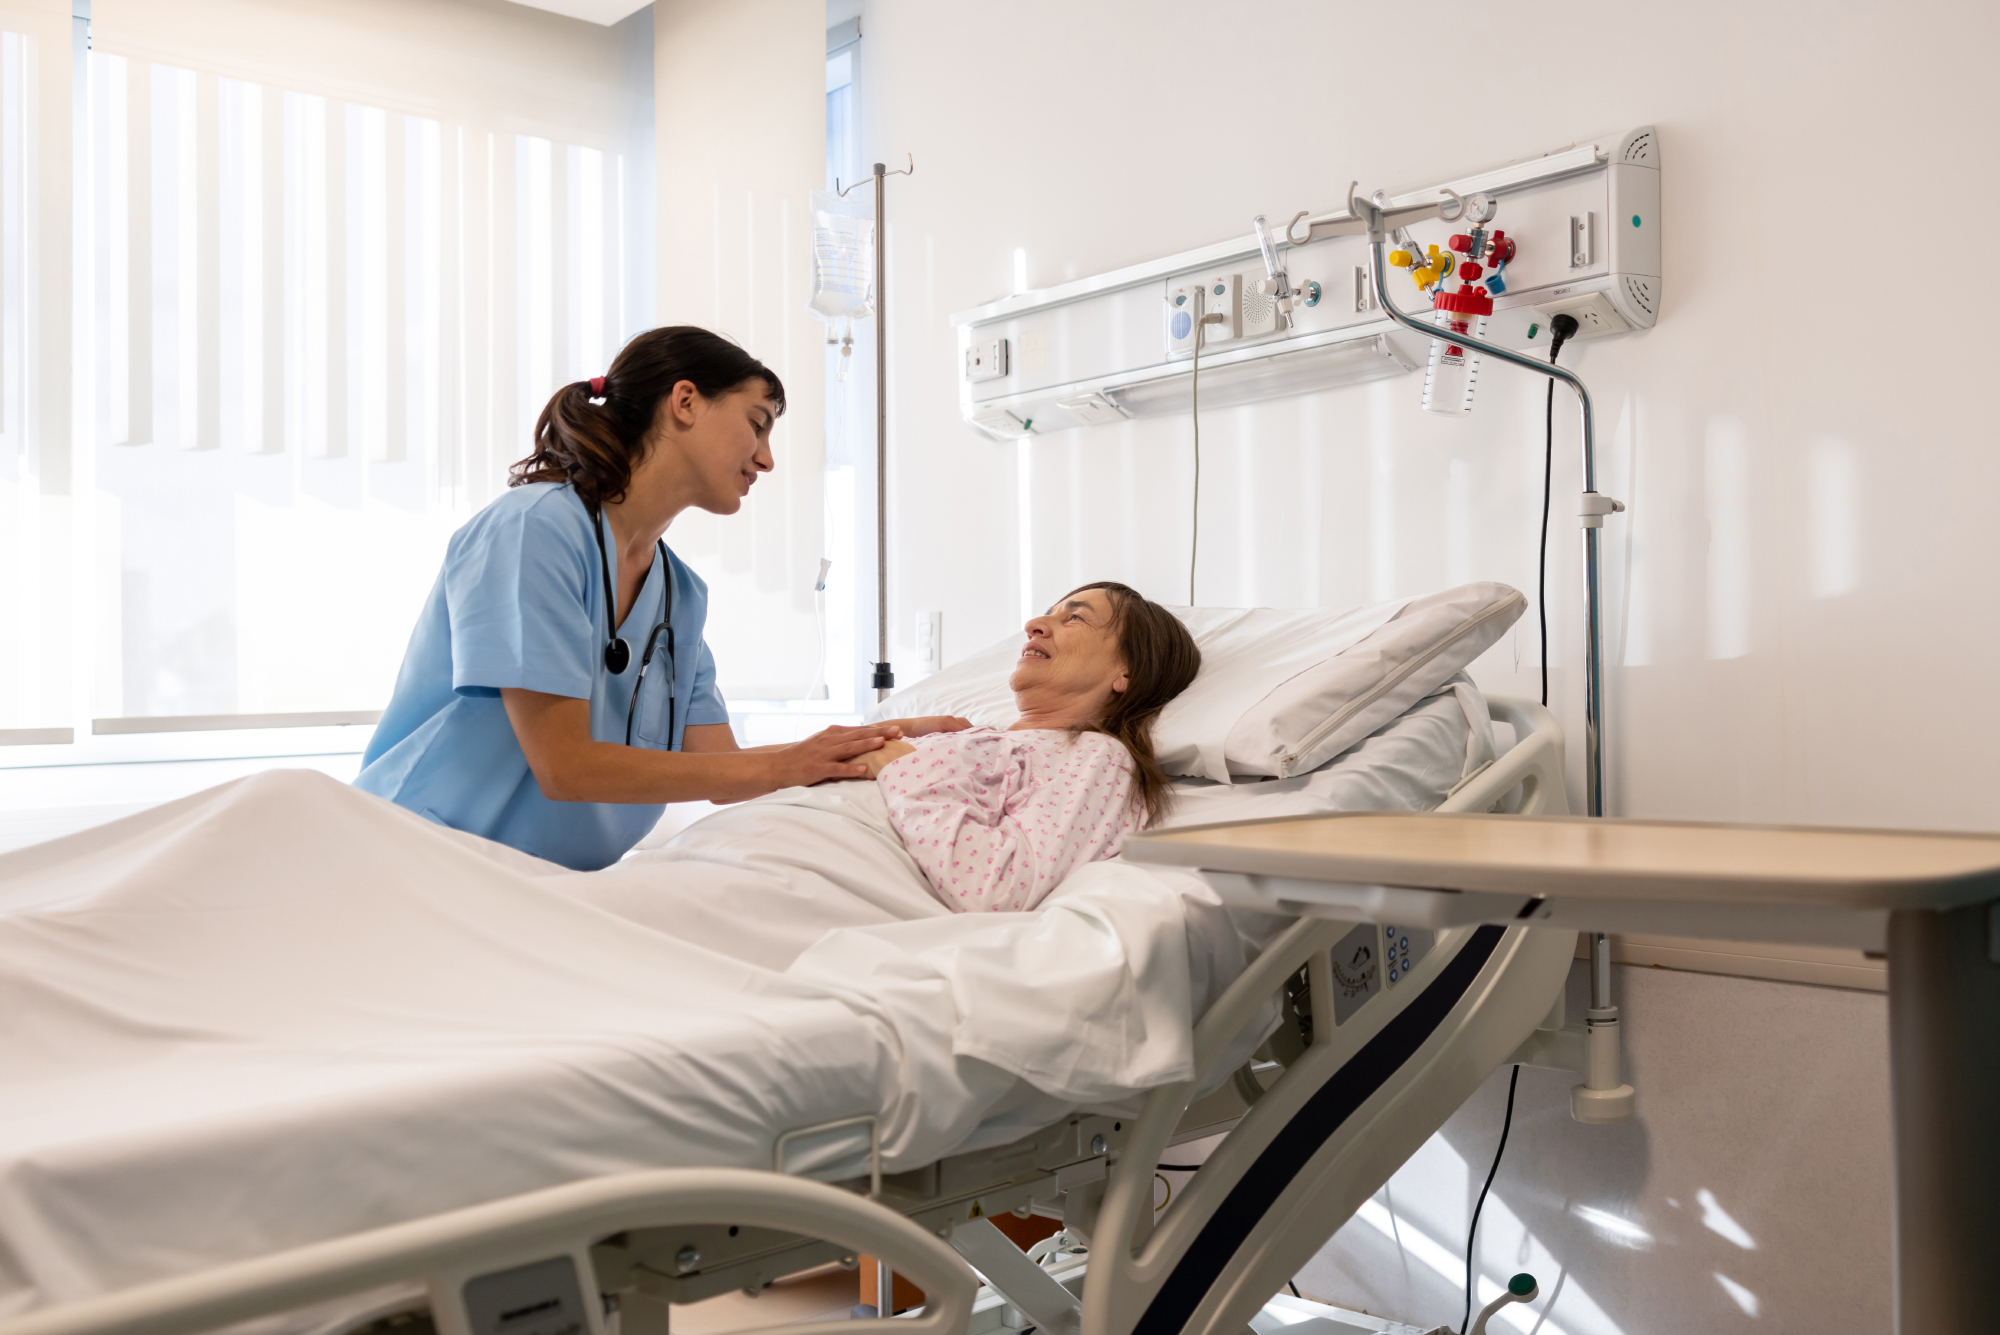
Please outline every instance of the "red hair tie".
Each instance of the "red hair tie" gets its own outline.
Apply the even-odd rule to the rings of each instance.
[[[589,381],[592,397],[603,397],[605,382],[605,376],[596,376]]]

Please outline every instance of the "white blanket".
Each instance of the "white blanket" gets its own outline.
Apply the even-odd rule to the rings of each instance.
[[[1035,914],[952,915],[936,902],[891,831],[872,783],[792,790],[719,812],[665,845],[598,873],[577,873],[438,826],[315,773],[279,770],[0,859],[0,1315],[594,1175],[665,1165],[768,1165],[779,1133],[863,1113],[877,1113],[891,1171],[1029,1132],[1078,1107],[1116,1105],[1191,1071],[1191,1019],[1238,973],[1276,923],[1232,917],[1196,877],[1108,862],[1081,869]],[[1435,805],[1467,757],[1465,717],[1449,697],[1427,704],[1317,776],[1187,795],[1182,819],[1248,818],[1305,809]],[[865,1135],[794,1142],[793,1170],[840,1177],[864,1170]]]
[[[111,825],[0,858],[0,1313],[13,1311],[586,1176],[664,1164],[769,1166],[777,1133],[859,1113],[880,1113],[888,1167],[922,1165],[972,1140],[1002,1140],[1078,1105],[1119,1099],[1190,1070],[1190,996],[1178,890],[1138,869],[1103,863],[1073,881],[1049,913],[968,917],[933,912],[920,883],[896,878],[871,786],[773,797],[715,822],[740,827],[711,862],[678,847],[668,858],[593,879],[442,828],[317,774],[289,771],[241,781]],[[635,928],[577,893],[616,881],[630,895],[646,879],[689,911],[686,939]],[[824,895],[819,924],[802,927],[800,878],[743,864],[773,858],[848,869],[849,895]],[[805,1169],[857,1171],[852,1138],[802,1148]],[[856,876],[840,851],[874,842],[868,872]]]

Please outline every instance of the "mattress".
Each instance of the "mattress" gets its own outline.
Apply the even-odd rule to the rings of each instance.
[[[1018,1135],[1084,1106],[1112,1106],[1191,1072],[1191,1021],[1281,924],[1225,910],[1196,877],[1106,861],[1079,870],[1034,914],[952,915],[928,895],[867,782],[788,791],[725,810],[611,869],[580,874],[435,825],[313,772],[275,771],[0,859],[0,1240],[0,1315],[589,1176],[677,1164],[768,1166],[779,1133],[874,1112],[891,1171]],[[1342,803],[1434,806],[1464,769],[1469,731],[1458,700],[1429,700],[1315,776],[1183,794],[1176,820],[1252,817]],[[840,1177],[861,1169],[851,1134],[804,1141],[792,1157],[801,1170]]]

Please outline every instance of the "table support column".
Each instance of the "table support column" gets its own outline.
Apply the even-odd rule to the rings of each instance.
[[[2000,1301],[2000,1101],[2000,903],[1940,912],[1912,910],[1892,913],[1888,937],[1890,1044],[1894,1138],[1897,1335],[1946,1335],[1993,1327]]]

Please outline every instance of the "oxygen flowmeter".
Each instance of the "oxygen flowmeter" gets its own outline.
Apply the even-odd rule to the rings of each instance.
[[[1405,246],[1388,255],[1390,265],[1409,271],[1419,290],[1431,294],[1434,323],[1446,333],[1432,340],[1421,405],[1426,411],[1457,416],[1470,412],[1478,371],[1478,360],[1450,335],[1483,340],[1495,297],[1505,291],[1504,271],[1516,252],[1516,242],[1502,231],[1485,227],[1497,211],[1497,200],[1475,194],[1466,200],[1463,217],[1473,224],[1471,232],[1451,235],[1443,252],[1433,243],[1420,255],[1405,233],[1398,233]]]

